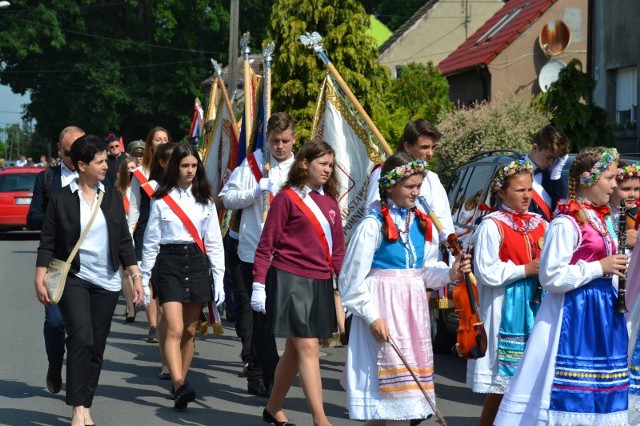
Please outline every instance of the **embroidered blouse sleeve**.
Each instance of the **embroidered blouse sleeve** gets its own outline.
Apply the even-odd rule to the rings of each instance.
[[[381,237],[381,225],[374,217],[365,217],[355,230],[347,249],[339,279],[339,287],[344,307],[365,320],[368,325],[380,317],[373,305],[366,278],[370,271],[375,250],[379,246]]]
[[[588,262],[581,259],[574,266],[569,264],[574,252],[578,245],[579,239],[578,230],[569,217],[559,216],[551,222],[545,234],[545,243],[541,254],[540,271],[540,283],[547,291],[555,293],[565,293],[581,286],[595,279],[604,276],[599,261]]]
[[[506,285],[525,277],[525,265],[516,265],[511,261],[503,262],[499,256],[501,241],[499,230],[497,224],[492,219],[485,219],[481,223],[475,233],[474,256],[474,271],[479,282],[483,285],[495,287]]]

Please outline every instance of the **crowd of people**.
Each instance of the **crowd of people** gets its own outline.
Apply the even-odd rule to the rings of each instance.
[[[637,299],[640,268],[636,246],[640,189],[640,167],[620,161],[615,148],[584,148],[573,160],[567,185],[561,177],[570,151],[567,136],[552,126],[545,126],[535,135],[529,155],[501,167],[491,183],[490,204],[479,218],[477,230],[462,229],[475,252],[443,259],[442,244],[456,232],[446,191],[429,165],[442,135],[436,127],[421,118],[407,123],[397,151],[371,172],[367,194],[367,212],[347,244],[343,233],[334,150],[327,141],[307,141],[293,154],[297,131],[291,115],[280,111],[268,117],[265,150],[249,153],[214,197],[199,151],[191,145],[173,143],[168,129],[152,127],[145,141],[133,141],[123,154],[119,137],[87,135],[75,125],[62,129],[57,146],[61,161],[38,174],[28,218],[29,228],[41,230],[35,277],[36,296],[45,308],[44,337],[49,365],[45,384],[51,393],[59,393],[66,382],[66,404],[72,407],[72,426],[95,424],[90,410],[96,393],[107,337],[121,291],[125,301],[125,321],[134,322],[139,309],[146,309],[149,343],[158,343],[158,378],[169,381],[173,408],[183,411],[198,395],[187,379],[194,354],[196,330],[206,304],[220,305],[232,302],[236,333],[242,343],[240,356],[249,394],[267,398],[261,416],[265,423],[281,426],[292,425],[285,412],[288,391],[298,375],[314,425],[330,425],[324,410],[319,354],[321,342],[343,328],[342,314],[347,313],[348,346],[343,378],[348,416],[369,426],[409,426],[437,413],[429,299],[450,284],[477,276],[478,310],[487,335],[486,353],[467,361],[466,386],[486,396],[478,425],[640,425],[640,303]],[[59,304],[53,304],[43,282],[51,259],[67,259],[80,239]],[[455,209],[474,211],[484,197],[482,192],[456,203]],[[233,211],[227,235],[222,235],[219,218],[220,209]],[[280,358],[275,337],[284,337],[284,352]],[[66,348],[66,380],[61,379]],[[622,297],[631,313],[619,308]]]

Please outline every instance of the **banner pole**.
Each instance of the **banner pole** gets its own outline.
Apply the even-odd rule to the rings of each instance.
[[[253,97],[250,67],[249,56],[250,50],[249,46],[250,38],[250,32],[245,32],[242,37],[240,44],[241,48],[241,53],[243,54],[244,78],[244,114],[243,125],[245,129],[245,134],[246,136],[245,141],[247,149],[248,149],[251,138],[253,118],[252,120],[251,108],[252,98]]]
[[[274,48],[274,43],[269,43],[263,51],[264,78],[263,93],[264,112],[263,135],[263,155],[264,161],[263,172],[263,176],[267,178],[269,177],[270,167],[270,159],[271,159],[267,137],[267,123],[271,114],[271,108],[270,104],[271,100],[271,69],[272,55]],[[269,191],[264,191],[262,195],[262,206],[263,208],[262,217],[263,224],[266,220],[270,205],[270,195]]]
[[[316,54],[323,62],[327,67],[329,71],[336,80],[339,86],[345,93],[381,145],[387,155],[392,155],[393,151],[374,123],[355,96],[350,89],[327,55],[321,43],[323,39],[318,32],[308,33],[301,35],[299,39],[303,45],[313,49]]]

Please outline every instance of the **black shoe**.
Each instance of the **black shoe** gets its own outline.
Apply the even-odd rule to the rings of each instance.
[[[257,378],[248,381],[247,390],[249,394],[258,396],[263,397],[268,397],[269,395],[268,389],[266,387],[262,378]]]
[[[263,415],[262,415],[264,423],[269,423],[270,425],[281,426],[297,426],[293,423],[291,423],[287,421],[285,422],[281,422],[277,421],[269,411],[265,408],[263,411]]]
[[[136,317],[136,312],[134,308],[134,311],[132,315],[128,315],[130,314],[126,311],[125,312],[125,319],[126,323],[132,323],[134,322]]]
[[[46,378],[46,384],[47,388],[51,393],[56,394],[60,392],[62,386],[61,367],[56,367],[51,364],[49,364],[48,370]]]
[[[174,408],[177,410],[182,410],[186,408],[188,403],[194,401],[196,397],[196,393],[194,389],[190,386],[188,382],[185,382],[176,390],[175,395]]]
[[[158,374],[158,378],[161,380],[170,380],[170,374],[166,372],[161,372]]]
[[[156,327],[151,327],[149,330],[148,337],[147,341],[150,343],[158,343],[157,331]]]

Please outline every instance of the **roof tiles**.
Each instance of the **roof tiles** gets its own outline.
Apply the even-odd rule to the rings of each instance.
[[[496,57],[512,42],[517,38],[550,7],[558,0],[511,0],[455,50],[437,65],[443,75],[451,74],[481,65],[487,65]]]

